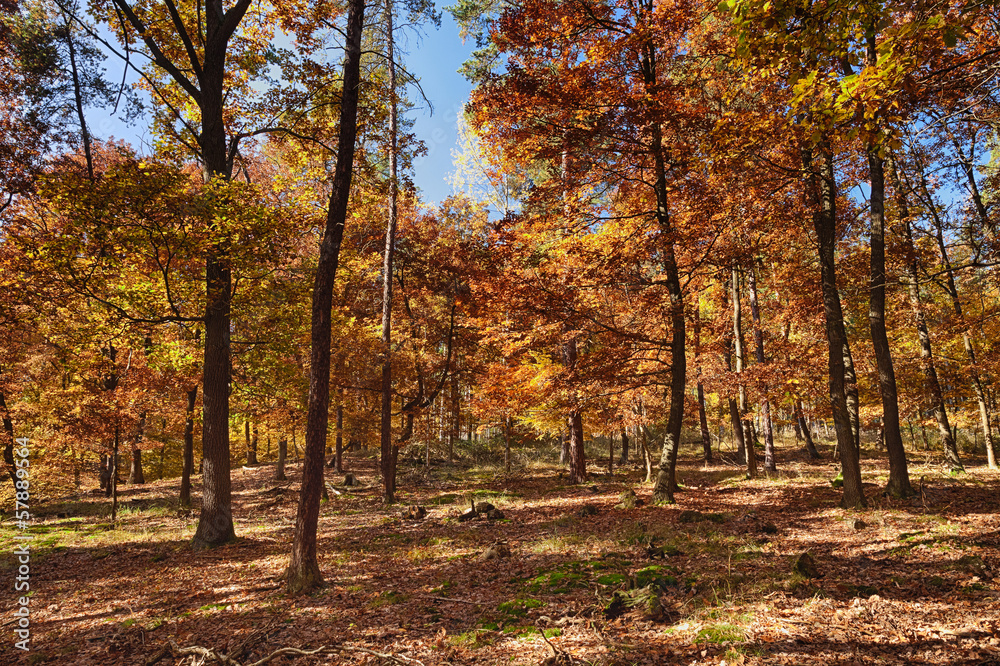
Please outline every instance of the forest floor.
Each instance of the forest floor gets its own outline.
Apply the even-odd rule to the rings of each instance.
[[[824,460],[812,464],[791,450],[780,450],[778,474],[748,482],[734,465],[701,463],[692,451],[679,462],[682,489],[674,506],[650,505],[651,489],[636,464],[602,474],[592,465],[590,484],[569,486],[557,466],[534,465],[506,474],[490,468],[400,466],[400,506],[382,506],[373,459],[361,457],[346,461],[363,485],[355,490],[337,486],[343,477],[327,476],[339,493],[323,504],[319,539],[320,565],[329,586],[307,598],[288,598],[279,579],[288,562],[301,464],[289,464],[289,482],[273,481],[274,465],[233,469],[235,544],[196,553],[189,545],[198,517],[177,512],[178,479],[122,488],[118,528],[110,524],[104,496],[84,495],[37,508],[31,545],[31,652],[12,649],[14,530],[0,536],[4,594],[2,664],[144,665],[168,643],[217,649],[246,665],[281,647],[346,646],[353,649],[324,657],[276,658],[271,664],[392,664],[357,648],[390,654],[410,664],[543,664],[558,652],[564,664],[1000,664],[1000,475],[971,460],[968,474],[950,475],[924,453],[911,453],[911,478],[922,493],[906,501],[884,498],[885,458],[866,450],[863,464],[870,509],[840,510],[829,448]],[[471,498],[495,504],[506,518],[457,521]],[[402,520],[400,511],[413,503],[428,508],[423,521]],[[645,502],[637,508],[615,508],[629,487]],[[500,541],[510,555],[486,560],[483,553]],[[810,552],[815,568],[792,569],[794,559]],[[198,663],[164,655],[159,664]]]

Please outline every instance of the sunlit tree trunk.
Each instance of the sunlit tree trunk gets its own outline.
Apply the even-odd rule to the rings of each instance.
[[[752,319],[754,326],[755,356],[758,364],[762,366],[767,363],[764,351],[763,337],[756,281],[755,269],[751,266],[748,275],[748,293]],[[765,441],[765,470],[776,471],[773,430],[768,393],[768,386],[764,384],[761,402],[762,426],[764,431]]]
[[[391,360],[391,324],[393,264],[397,223],[397,119],[396,72],[394,57],[393,11],[392,0],[385,1],[389,103],[389,176],[388,219],[385,241],[383,268],[382,339],[384,347],[384,357],[382,366],[381,397],[381,451],[380,456],[384,504],[395,503],[395,470],[391,423],[392,379]]]
[[[322,584],[316,549],[316,541],[320,501],[324,479],[325,452],[329,413],[329,398],[332,297],[350,194],[357,129],[357,112],[360,83],[361,40],[364,22],[365,0],[349,0],[345,42],[346,53],[340,104],[340,118],[337,157],[323,238],[321,242],[313,289],[311,320],[311,354],[307,425],[302,481],[290,562],[286,575],[287,591],[291,594],[305,593]]]
[[[696,386],[700,428],[705,462],[712,462],[711,436],[708,428],[703,385],[701,379],[701,323],[699,310],[696,305],[694,315],[694,341],[696,365]],[[623,446],[627,446],[627,439],[623,439]]]
[[[734,266],[731,273],[731,296],[733,307],[733,338],[735,349],[735,368],[739,384],[739,417],[745,453],[745,459],[748,478],[753,479],[757,477],[758,471],[755,446],[755,434],[749,414],[745,384],[742,378],[742,374],[745,368],[745,356],[742,323],[742,313],[740,289],[740,270]]]
[[[912,492],[909,480],[906,458],[901,438],[897,388],[893,361],[886,330],[885,311],[886,293],[885,256],[885,198],[884,161],[876,144],[868,147],[870,190],[870,294],[869,323],[878,371],[879,386],[883,411],[882,430],[889,459],[890,473],[886,491],[898,498],[909,496]]]
[[[836,279],[836,201],[837,191],[832,152],[825,142],[819,145],[819,156],[815,159],[811,148],[803,149],[802,161],[808,177],[813,209],[813,221],[817,237],[820,262],[822,292],[829,352],[829,373],[831,405],[844,484],[841,505],[846,508],[859,508],[867,506],[861,479],[859,446],[855,436],[848,404],[848,381],[845,371],[846,359],[849,355],[841,305]]]

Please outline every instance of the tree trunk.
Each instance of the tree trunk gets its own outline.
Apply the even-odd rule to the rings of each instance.
[[[569,441],[567,447],[568,452],[569,472],[570,483],[576,484],[585,482],[587,478],[585,453],[583,435],[582,417],[578,406],[573,404],[567,417],[568,437]],[[563,362],[568,372],[573,373],[577,360],[577,340],[571,340],[563,344]]]
[[[193,471],[193,447],[194,415],[198,386],[191,386],[187,392],[187,404],[184,434],[183,463],[179,502],[181,507],[191,507],[190,499],[191,479]]]
[[[742,374],[745,368],[745,358],[742,323],[742,314],[740,290],[740,269],[734,266],[732,270],[731,291],[731,296],[733,307],[733,337],[735,348],[735,359],[739,390],[739,416],[748,478],[752,479],[756,478],[758,472],[755,447],[756,441],[756,436],[750,419],[745,384],[742,379]]]
[[[811,460],[820,460],[821,456],[815,446],[809,425],[804,418],[801,400],[796,398],[794,408],[795,423],[797,424],[797,431],[802,433],[802,438],[804,438],[808,455]]]
[[[569,458],[569,439],[566,433],[560,432],[560,456],[559,465],[567,465]]]
[[[283,437],[279,439],[278,448],[278,457],[274,479],[277,481],[283,481],[287,480],[285,469],[288,447],[287,445],[287,437]]]
[[[890,473],[886,491],[893,497],[902,498],[911,495],[913,491],[910,485],[906,459],[901,437],[897,389],[894,366],[886,330],[885,311],[886,292],[885,259],[885,206],[884,159],[880,156],[878,147],[873,145],[868,148],[868,159],[871,188],[870,199],[870,245],[871,249],[870,270],[870,297],[869,320],[871,334],[878,370],[879,386],[883,411],[882,426],[889,458]]]
[[[143,411],[140,416],[136,438],[131,451],[131,461],[128,485],[139,484],[145,484],[145,481],[142,464],[142,452],[139,446],[143,440],[145,427],[146,415]]]
[[[628,463],[629,439],[627,428],[622,427],[620,432],[621,438],[622,448],[620,460],[620,464],[624,465]]]
[[[932,345],[920,303],[919,289],[915,280],[911,278],[910,296],[911,302],[916,297],[918,339],[920,343],[922,364],[930,400],[941,439],[946,462],[952,470],[964,470],[958,450],[956,441],[950,426],[942,390],[933,356]],[[939,247],[942,253],[942,259],[947,262],[947,252],[943,234],[943,225],[932,200],[924,171],[920,171],[921,188],[937,233]],[[957,291],[952,276],[950,264],[946,264],[946,276],[949,280],[948,291],[954,303],[959,302]],[[912,246],[912,233],[907,223],[908,240]],[[916,257],[914,253],[912,270],[916,272]]]
[[[852,417],[849,411],[847,393],[846,360],[849,356],[840,298],[836,280],[836,185],[832,152],[827,143],[819,145],[820,157],[814,161],[811,147],[803,150],[803,166],[808,174],[813,206],[813,222],[817,237],[821,271],[821,282],[829,355],[830,398],[844,485],[841,506],[845,508],[862,508],[867,506],[861,479],[859,448],[852,425]]]
[[[336,409],[336,427],[335,446],[333,464],[336,473],[343,474],[343,408],[344,390],[341,386],[338,390],[338,401]]]
[[[582,417],[580,413],[574,410],[568,418],[569,440],[568,444],[569,462],[569,480],[571,484],[583,483],[587,480],[586,463],[583,434]]]
[[[701,322],[699,309],[696,305],[694,316],[695,323],[694,328],[694,351],[696,362],[696,387],[699,415],[699,420],[705,463],[712,462],[711,436],[708,428],[703,385],[701,379],[702,372],[701,365]]]
[[[131,457],[130,472],[128,480],[128,484],[131,485],[135,484],[138,485],[145,484],[145,482],[142,465],[141,449],[133,448],[131,452]]]
[[[357,112],[360,76],[361,42],[365,5],[364,0],[349,0],[345,45],[346,53],[341,98],[337,157],[327,217],[314,284],[311,318],[311,350],[310,383],[303,477],[290,562],[286,575],[288,594],[307,593],[322,584],[316,550],[316,541],[321,491],[324,483],[323,469],[326,438],[328,426],[332,295],[349,200],[357,126]]]
[[[397,221],[397,172],[398,168],[396,74],[394,57],[393,8],[392,0],[385,0],[385,10],[389,100],[389,173],[388,218],[385,239],[383,270],[382,336],[384,358],[382,368],[381,397],[381,445],[380,454],[383,485],[383,500],[386,505],[395,503],[395,465],[391,464],[392,451],[391,408],[392,393],[391,372],[391,324],[393,267]]]
[[[756,282],[755,269],[751,266],[748,276],[748,289],[752,320],[754,325],[755,356],[758,364],[763,366],[767,362],[764,351],[763,337]],[[776,471],[773,431],[768,394],[768,388],[766,384],[762,387],[761,410],[762,426],[764,430],[765,442],[765,470]]]
[[[9,410],[5,400],[5,395],[0,391],[0,411],[4,435],[3,459],[5,464],[15,492],[17,491],[16,485],[18,480],[16,474],[16,466],[13,454],[15,443],[14,432]]]
[[[447,455],[447,461],[449,465],[454,463],[454,449],[456,444],[459,439],[460,427],[460,396],[459,385],[457,375],[453,374],[451,380],[451,420],[450,429],[448,434]]]
[[[110,465],[111,465],[109,483],[112,501],[111,520],[112,524],[116,523],[118,504],[118,486],[119,482],[118,477],[119,453],[120,441],[120,425],[116,415],[112,454]]]
[[[667,426],[661,453],[660,466],[653,492],[653,501],[673,503],[677,487],[676,474],[676,464],[683,423],[684,405],[684,396],[686,385],[686,325],[684,311],[684,300],[675,253],[675,236],[668,205],[667,172],[661,125],[657,119],[649,124],[650,143],[649,149],[653,162],[654,191],[656,204],[655,217],[662,256],[662,268],[670,304],[671,333],[670,354],[670,397]],[[653,100],[658,94],[657,47],[652,39],[647,39],[644,45],[641,66],[644,87],[648,96]]]

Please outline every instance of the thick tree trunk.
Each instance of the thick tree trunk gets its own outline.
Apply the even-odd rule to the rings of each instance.
[[[850,357],[836,277],[836,185],[832,153],[827,144],[821,144],[819,158],[814,161],[811,149],[803,149],[803,165],[809,177],[813,208],[813,223],[817,235],[821,272],[821,283],[829,353],[830,398],[844,485],[841,506],[845,508],[862,508],[867,506],[861,479],[859,446],[855,437],[851,414],[848,405],[848,381],[846,375],[846,359]]]
[[[184,436],[183,463],[179,502],[181,507],[191,507],[190,497],[191,483],[191,478],[194,466],[193,461],[193,447],[194,413],[197,395],[197,386],[191,386],[187,392],[187,404]]]
[[[142,452],[139,446],[143,440],[144,434],[146,415],[144,411],[140,416],[136,437],[131,453],[131,461],[128,482],[129,485],[138,484],[145,484],[145,481],[142,464]]]
[[[748,274],[748,289],[752,320],[754,325],[755,354],[757,363],[762,366],[767,362],[764,351],[763,336],[758,300],[758,295],[756,281],[755,270],[752,266]],[[776,472],[776,467],[773,432],[773,427],[770,410],[770,405],[768,395],[768,385],[763,385],[763,394],[761,401],[761,416],[765,439],[765,469]]]
[[[145,484],[145,482],[142,465],[142,450],[134,447],[131,452],[131,458],[130,471],[128,481],[128,485],[139,484]]]
[[[901,436],[896,378],[886,329],[885,312],[886,290],[885,261],[885,206],[884,160],[879,154],[877,146],[870,146],[868,150],[869,173],[871,186],[870,201],[870,296],[869,323],[878,371],[879,386],[883,410],[882,425],[890,468],[887,492],[898,499],[913,493],[909,480],[906,458]]]
[[[326,224],[314,284],[312,308],[310,383],[303,477],[290,562],[286,575],[288,594],[307,593],[323,583],[315,550],[321,492],[324,483],[323,470],[329,411],[329,394],[332,297],[350,192],[357,127],[357,112],[360,77],[361,39],[364,20],[365,0],[349,0],[345,45],[346,54],[343,77],[337,158]]]

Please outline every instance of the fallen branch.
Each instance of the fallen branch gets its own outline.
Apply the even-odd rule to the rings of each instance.
[[[418,595],[422,598],[438,601],[452,602],[461,603],[480,606],[484,605],[484,603],[467,600],[455,598],[448,598],[436,596]]]
[[[405,666],[411,664],[418,666],[425,666],[419,660],[401,655],[380,652],[356,646],[339,645],[329,646],[322,646],[311,650],[292,647],[282,647],[259,660],[245,665],[226,655],[221,653],[214,649],[198,646],[180,647],[172,641],[168,641],[167,645],[163,646],[160,651],[146,661],[146,666],[151,666],[168,655],[175,657],[181,657],[192,656],[201,657],[201,663],[213,660],[224,666],[264,666],[278,657],[287,656],[295,657],[300,656],[311,656],[342,653],[360,653],[391,661]]]

